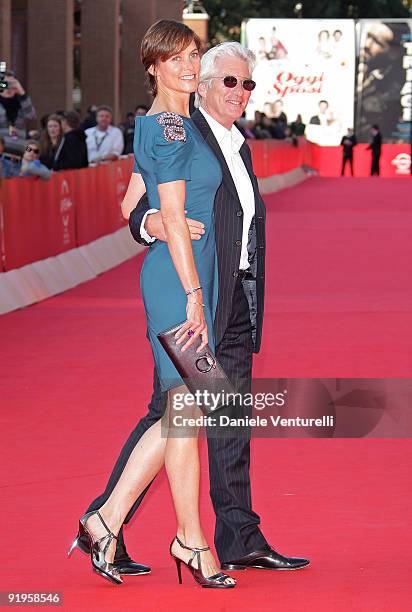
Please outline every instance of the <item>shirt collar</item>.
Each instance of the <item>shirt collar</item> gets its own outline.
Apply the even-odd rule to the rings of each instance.
[[[95,129],[95,133],[96,131],[103,134],[107,133],[107,134],[111,132],[113,128],[112,124],[111,126],[110,124],[105,132],[104,130],[104,132],[99,130],[98,126],[96,124]]]
[[[224,145],[229,142],[232,150],[234,153],[238,153],[245,140],[245,139],[234,123],[230,130],[229,130],[217,121],[201,106],[197,109],[203,114],[220,146]]]

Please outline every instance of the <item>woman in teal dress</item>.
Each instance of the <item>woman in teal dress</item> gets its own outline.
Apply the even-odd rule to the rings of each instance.
[[[222,178],[220,164],[190,119],[173,113],[157,113],[136,118],[135,141],[134,145],[136,162],[133,172],[140,172],[143,178],[151,208],[161,209],[158,185],[178,181],[185,181],[186,193],[184,207],[188,217],[192,217],[203,223],[205,233],[200,241],[194,241],[191,245],[198,277],[202,295],[204,313],[208,330],[209,345],[213,348],[213,321],[217,302],[218,278],[213,215],[214,197]],[[141,287],[147,318],[148,332],[161,385],[163,391],[184,384],[157,337],[159,333],[185,320],[188,297],[170,254],[168,243],[156,240],[150,247],[141,269]],[[200,301],[200,290],[190,294],[191,301]],[[178,133],[176,141],[170,137],[168,130]]]
[[[200,66],[200,40],[194,32],[181,23],[163,20],[153,25],[142,39],[141,56],[155,99],[147,116],[136,118],[134,150],[136,160],[129,186],[121,208],[126,218],[146,190],[151,208],[160,209],[167,241],[154,241],[146,255],[141,272],[141,285],[147,320],[148,334],[163,390],[168,390],[167,418],[170,422],[174,395],[188,392],[179,375],[157,339],[157,333],[185,321],[175,338],[183,351],[200,336],[201,344],[199,351],[208,343],[214,348],[213,320],[217,302],[218,283],[213,214],[214,198],[222,178],[220,165],[189,117],[189,95],[197,89]],[[100,575],[114,583],[123,581],[113,563],[117,535],[133,503],[165,464],[177,519],[177,534],[170,546],[170,553],[175,561],[181,583],[181,563],[185,564],[200,585],[209,588],[234,588],[236,581],[219,570],[218,565],[208,546],[201,526],[198,507],[199,499],[199,460],[197,434],[163,436],[160,420],[147,430],[134,449],[116,486],[105,504],[97,511],[87,513],[79,520],[90,540],[92,568]],[[200,241],[191,241],[184,211],[204,224],[204,233]]]

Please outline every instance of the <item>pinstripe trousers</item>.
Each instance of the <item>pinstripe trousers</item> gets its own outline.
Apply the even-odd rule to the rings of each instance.
[[[220,435],[214,428],[208,432],[208,446],[210,485],[210,493],[216,516],[215,537],[215,545],[220,562],[226,562],[269,546],[259,528],[260,517],[252,510],[249,468],[250,468],[250,430],[243,430],[241,435],[231,432]],[[216,355],[229,378],[246,393],[250,389],[251,381],[253,346],[249,307],[241,281],[237,280],[234,291],[231,310],[224,336],[216,348]],[[153,393],[148,408],[148,412],[139,422],[130,435],[122,449],[108,481],[105,491],[91,503],[87,511],[97,510],[105,503],[115,486],[136,444],[147,429],[163,416],[167,402],[167,394],[161,392],[158,376],[155,368]],[[125,520],[128,524],[150,486],[149,485],[134,503]],[[116,557],[119,561],[125,554],[122,530],[120,530]]]
[[[250,428],[220,431],[214,427],[208,432],[208,448],[210,483],[210,493],[216,516],[215,545],[220,561],[225,562],[236,559],[256,550],[260,550],[268,545],[259,528],[260,518],[252,509],[250,477]],[[241,282],[238,278],[235,285],[231,310],[226,329],[222,339],[216,349],[216,355],[226,373],[237,389],[245,394],[251,391],[253,344],[249,305]],[[245,409],[238,406],[223,409],[228,416],[242,416],[246,414]]]

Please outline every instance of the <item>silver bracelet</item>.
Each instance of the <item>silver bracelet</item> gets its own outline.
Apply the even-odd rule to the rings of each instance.
[[[188,296],[196,292],[197,291],[202,289],[202,286],[197,286],[199,287],[192,288],[186,291],[186,296]]]

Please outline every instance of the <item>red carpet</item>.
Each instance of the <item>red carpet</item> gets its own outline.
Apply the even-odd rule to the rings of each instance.
[[[145,329],[136,262],[128,262],[97,279],[38,305],[0,317],[1,352],[2,510],[2,551],[1,591],[64,591],[64,609],[71,610],[246,610],[405,611],[410,609],[410,570],[412,542],[409,515],[411,500],[410,476],[412,452],[409,440],[284,440],[253,440],[252,473],[254,508],[260,513],[265,536],[281,552],[311,557],[312,566],[297,572],[237,572],[238,587],[231,592],[206,591],[196,587],[185,571],[183,586],[179,586],[167,549],[176,527],[166,480],[161,474],[125,536],[134,557],[153,566],[151,576],[126,579],[123,586],[114,587],[92,574],[83,555],[77,553],[69,562],[64,552],[75,532],[76,520],[93,495],[101,491],[120,446],[145,409],[151,388],[152,360]],[[358,179],[313,179],[268,199],[268,248],[267,297],[263,349],[255,363],[255,376],[412,376],[411,254],[412,222],[409,181]],[[207,467],[203,440],[202,511],[210,542],[213,530],[213,515],[208,496]]]

